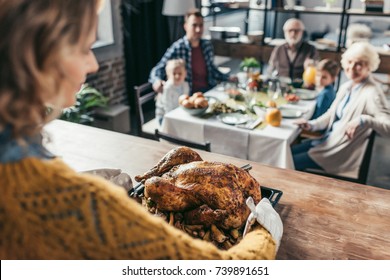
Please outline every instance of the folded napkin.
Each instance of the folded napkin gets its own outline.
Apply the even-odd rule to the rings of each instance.
[[[128,191],[132,188],[133,184],[132,183],[131,177],[120,169],[102,168],[100,169],[96,169],[80,172],[83,173],[87,173],[99,176],[104,178],[110,181],[116,185],[120,186],[124,188]]]

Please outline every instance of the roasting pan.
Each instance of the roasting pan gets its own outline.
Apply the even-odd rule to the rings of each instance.
[[[270,200],[272,206],[275,207],[279,201],[283,193],[282,191],[275,189],[262,186],[260,186],[261,192],[262,197],[264,197]]]

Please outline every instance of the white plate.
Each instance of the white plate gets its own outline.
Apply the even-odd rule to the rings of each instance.
[[[247,115],[246,115],[239,113],[223,113],[225,114],[220,114],[218,117],[222,122],[226,124],[233,125],[242,124],[248,122],[250,119],[251,118]]]
[[[298,88],[297,90],[296,88],[296,94],[301,98],[299,99],[306,100],[312,100],[316,98],[318,94],[318,92],[314,90],[302,89]]]
[[[299,110],[290,108],[280,108],[281,113],[283,118],[298,118],[302,116],[303,114],[303,112]]]

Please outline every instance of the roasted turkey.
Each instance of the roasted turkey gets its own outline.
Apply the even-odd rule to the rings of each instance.
[[[142,175],[135,176],[135,179],[138,183],[154,176],[159,176],[170,170],[173,167],[182,164],[195,161],[202,161],[202,159],[198,153],[187,147],[180,147],[173,149],[166,154],[154,167]]]
[[[180,212],[184,214],[184,223],[191,225],[203,225],[208,226],[215,225],[226,230],[237,229],[243,226],[250,212],[245,202],[248,197],[252,196],[256,203],[261,200],[261,194],[258,182],[246,171],[231,164],[215,162],[202,161],[201,157],[194,151],[185,147],[180,147],[171,151],[152,169],[141,176],[136,176],[137,181],[145,180],[145,187],[144,196],[154,202],[158,210],[165,211]]]

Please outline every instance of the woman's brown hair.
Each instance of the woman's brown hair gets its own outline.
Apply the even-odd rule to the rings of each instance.
[[[60,53],[64,47],[75,45],[82,40],[96,24],[97,18],[97,11],[101,4],[102,0],[0,0],[0,32],[1,36],[0,45],[0,132],[4,126],[10,126],[15,138],[36,133],[40,130],[40,126],[45,123],[47,114],[45,100],[55,97],[58,93],[61,76],[59,61]]]

